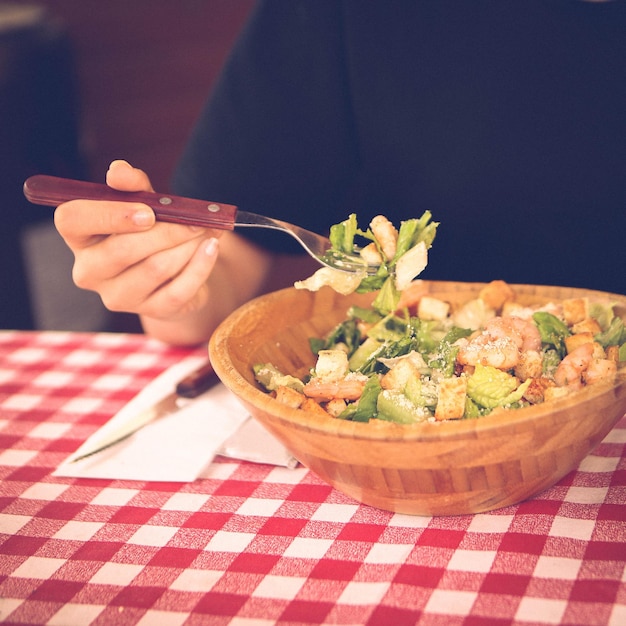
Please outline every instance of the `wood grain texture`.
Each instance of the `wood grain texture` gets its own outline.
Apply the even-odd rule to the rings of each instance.
[[[470,420],[405,426],[376,420],[366,424],[326,418],[280,404],[255,384],[252,365],[269,361],[283,371],[302,377],[315,362],[307,344],[310,337],[323,335],[344,318],[350,304],[366,305],[372,300],[372,294],[343,297],[326,288],[314,293],[291,288],[256,299],[232,314],[214,333],[209,346],[211,360],[220,379],[237,395],[250,412],[282,442],[298,460],[331,485],[360,502],[391,511],[419,515],[449,515],[477,513],[515,504],[542,492],[571,471],[603,439],[626,411],[626,371],[619,371],[617,383],[595,385],[560,401]],[[520,303],[533,304],[581,296],[618,302],[617,313],[626,321],[626,296],[571,288],[523,285],[513,285]],[[426,282],[429,293],[457,305],[477,295],[483,283]]]

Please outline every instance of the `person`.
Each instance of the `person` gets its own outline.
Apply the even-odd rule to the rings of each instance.
[[[441,0],[370,2],[355,0],[267,0],[259,3],[243,30],[198,121],[172,180],[174,193],[232,204],[321,232],[355,212],[362,227],[376,214],[384,214],[396,223],[429,210],[440,225],[423,278],[466,281],[504,279],[510,282],[575,286],[625,294],[626,114],[626,2],[571,0]],[[244,228],[232,233],[160,223],[146,206],[76,201],[57,207],[55,225],[75,255],[74,280],[79,286],[97,291],[108,308],[138,313],[146,333],[171,343],[192,344],[206,341],[217,324],[231,311],[254,296],[305,277],[315,269],[287,234]],[[107,175],[108,185],[125,190],[150,189],[149,176],[123,161],[113,161]]]

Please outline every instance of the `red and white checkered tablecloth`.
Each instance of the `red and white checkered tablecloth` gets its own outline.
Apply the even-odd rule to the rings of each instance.
[[[167,347],[139,335],[4,332],[0,334],[0,620],[7,624],[106,625],[217,625],[326,624],[400,626],[407,624],[593,624],[626,625],[626,423],[623,419],[573,473],[532,501],[486,514],[455,517],[419,517],[399,515],[360,505],[326,485],[303,467],[294,470],[216,458],[207,477],[189,484],[93,480],[51,477],[58,464],[160,372],[191,351]]]

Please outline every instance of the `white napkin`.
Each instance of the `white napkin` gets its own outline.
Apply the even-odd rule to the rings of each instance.
[[[257,462],[294,467],[297,463],[280,443],[250,416],[234,395],[220,383],[193,400],[180,399],[178,411],[149,424],[126,439],[96,454],[74,462],[74,459],[126,422],[173,391],[178,381],[202,364],[203,357],[189,357],[168,369],[149,384],[57,468],[52,475],[58,476],[147,481],[190,482],[201,476],[217,454]]]
[[[217,453],[230,458],[293,468],[297,467],[298,462],[279,441],[256,420],[249,415],[244,422],[223,444]]]

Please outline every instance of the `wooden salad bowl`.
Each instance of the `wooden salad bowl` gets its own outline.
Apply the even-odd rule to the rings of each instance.
[[[468,420],[402,425],[379,420],[363,423],[327,418],[279,403],[256,384],[252,368],[257,363],[271,363],[282,371],[302,378],[316,362],[308,344],[309,337],[321,337],[345,318],[350,304],[368,306],[373,294],[342,296],[327,288],[314,293],[290,288],[255,299],[235,311],[215,332],[209,344],[210,358],[219,377],[256,419],[280,440],[296,459],[329,484],[360,502],[394,512],[419,515],[449,515],[477,513],[512,505],[537,495],[574,469],[601,441],[626,412],[626,379],[623,367],[615,382],[594,384],[573,395],[553,402]],[[532,304],[584,296],[617,302],[616,313],[626,320],[626,296],[572,288],[523,285],[512,285],[521,303]],[[424,282],[433,296],[459,304],[477,296],[484,283]]]

